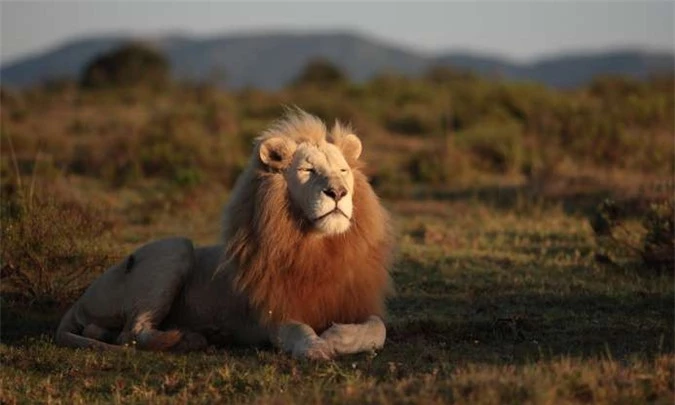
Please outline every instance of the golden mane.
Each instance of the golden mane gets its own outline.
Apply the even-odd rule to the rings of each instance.
[[[388,216],[369,184],[358,161],[348,161],[354,173],[354,211],[350,228],[343,235],[321,236],[314,233],[299,212],[293,208],[285,181],[281,175],[267,169],[257,158],[261,140],[274,136],[286,136],[299,143],[306,142],[317,144],[329,141],[340,148],[342,138],[352,132],[337,122],[330,133],[319,119],[299,110],[290,113],[258,138],[249,165],[236,184],[230,201],[224,210],[223,235],[226,245],[223,265],[234,267],[234,289],[244,293],[264,324],[271,325],[290,320],[306,323],[319,333],[334,323],[362,323],[371,315],[384,316],[384,296],[392,290],[388,269],[391,257],[392,240]]]

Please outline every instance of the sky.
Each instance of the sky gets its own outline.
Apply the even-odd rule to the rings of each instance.
[[[221,2],[148,0],[34,1],[0,0],[0,63],[4,65],[26,56],[44,51],[73,39],[88,36],[125,33],[136,36],[155,36],[170,33],[178,33],[204,37],[229,34],[284,30],[303,31],[349,30],[372,36],[381,41],[425,53],[461,50],[506,57],[516,61],[527,62],[564,52],[585,52],[632,47],[650,50],[674,50],[674,0],[608,1],[586,0],[541,0],[537,1],[479,0],[423,2],[381,1],[366,2],[346,1],[325,1],[303,2],[275,1]]]

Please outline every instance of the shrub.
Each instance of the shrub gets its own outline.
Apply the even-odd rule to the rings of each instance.
[[[449,84],[455,82],[472,81],[477,79],[476,74],[468,70],[441,65],[436,65],[429,68],[424,74],[424,79],[429,82],[435,85],[440,85]]]
[[[520,171],[524,158],[524,152],[522,126],[515,121],[486,121],[486,122],[478,124],[456,134],[457,143],[459,147],[468,151],[476,161],[476,166],[482,169],[500,173],[507,173]]]
[[[409,172],[401,168],[397,163],[390,160],[385,160],[374,169],[369,177],[370,183],[377,191],[378,195],[385,198],[398,198],[404,196],[409,192],[411,185],[411,178]]]
[[[140,134],[138,155],[143,174],[147,176],[175,179],[179,176],[180,170],[198,167],[198,163],[208,151],[202,148],[202,137],[192,121],[186,120],[177,115],[167,115],[151,121]]]
[[[140,130],[136,154],[143,175],[171,180],[180,185],[196,185],[207,179],[232,184],[247,155],[241,151],[246,145],[233,134],[213,133],[210,128],[208,112],[200,108],[184,109],[157,114]]]
[[[104,137],[82,140],[75,144],[73,156],[67,168],[74,173],[99,178],[116,187],[124,185],[137,180],[142,177],[142,169],[136,155],[139,148],[139,140],[133,136],[118,134],[112,134]]]
[[[170,65],[166,58],[158,51],[146,45],[138,43],[130,43],[103,54],[93,60],[85,67],[80,80],[81,85],[85,88],[107,88],[140,86],[157,89],[170,83]]]
[[[403,107],[397,107],[388,112],[385,118],[384,124],[387,130],[397,133],[408,135],[428,135],[440,133],[442,124],[442,118],[441,114],[436,114],[432,109],[427,106],[419,104],[409,104]]]
[[[663,202],[652,204],[643,219],[643,226],[647,230],[642,242],[641,255],[644,264],[649,268],[658,271],[665,269],[671,273],[673,272],[675,265],[675,216],[673,200],[667,200]]]
[[[626,208],[612,200],[605,200],[598,207],[590,219],[590,224],[594,232],[598,249],[595,256],[599,263],[625,269],[637,268],[639,274],[659,274],[665,272],[672,275],[675,264],[675,216],[673,198],[659,202],[650,204],[648,208],[637,213],[642,217],[639,226],[628,224]]]
[[[459,178],[467,173],[470,169],[470,163],[467,158],[466,153],[460,150],[448,139],[439,148],[424,150],[413,155],[409,161],[407,167],[407,171],[412,181],[422,183],[436,185],[442,185],[447,184]]]
[[[308,63],[299,75],[293,81],[293,86],[333,86],[339,84],[347,83],[349,78],[335,65],[331,62],[322,58],[318,58],[309,61]]]
[[[2,236],[0,272],[3,293],[12,293],[29,303],[67,303],[79,295],[84,287],[112,261],[115,255],[110,247],[108,235],[113,223],[105,218],[102,212],[91,207],[56,195],[39,194],[31,196],[13,185],[4,185],[0,213]]]
[[[589,93],[609,100],[627,97],[631,95],[635,95],[644,94],[646,88],[646,84],[630,77],[610,75],[603,75],[595,78],[587,85]]]

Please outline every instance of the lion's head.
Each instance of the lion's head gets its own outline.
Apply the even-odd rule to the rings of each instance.
[[[321,120],[300,110],[293,110],[258,137],[248,166],[239,178],[224,212],[223,234],[227,249],[224,256],[229,264],[236,267],[235,287],[249,295],[252,303],[268,321],[293,319],[305,322],[319,330],[334,322],[348,323],[365,320],[370,315],[382,315],[384,308],[384,297],[390,285],[387,268],[392,246],[387,215],[362,172],[359,159],[362,149],[361,141],[350,129],[337,122],[329,131]]]
[[[345,130],[338,124],[331,133],[332,138],[341,138],[341,148],[330,142],[331,138],[317,142],[297,140],[285,134],[278,134],[279,127],[260,138],[259,151],[260,162],[271,170],[276,171],[285,179],[291,202],[296,210],[318,232],[327,235],[343,233],[349,228],[353,212],[354,175],[348,160],[356,161],[361,153],[361,142],[354,134],[348,133],[344,134]],[[283,129],[285,132],[304,129],[291,126]]]

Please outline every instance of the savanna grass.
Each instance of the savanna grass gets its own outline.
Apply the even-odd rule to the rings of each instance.
[[[389,201],[395,219],[400,248],[393,271],[398,293],[389,303],[388,342],[381,352],[344,357],[327,363],[302,362],[270,348],[213,348],[206,352],[183,355],[140,352],[104,353],[55,347],[50,337],[63,309],[25,308],[2,304],[2,364],[0,400],[7,403],[31,402],[82,403],[100,402],[279,403],[449,403],[484,404],[515,403],[672,403],[674,374],[672,278],[611,271],[597,265],[594,258],[595,238],[585,216],[567,213],[559,206],[530,207],[530,211],[491,207],[486,201]],[[176,221],[195,221],[194,216]]]
[[[674,93],[672,76],[640,82],[619,78],[603,78],[584,88],[562,92],[531,84],[493,82],[454,70],[436,69],[418,80],[386,74],[359,85],[342,79],[327,88],[301,83],[273,94],[252,90],[226,92],[207,86],[173,84],[154,92],[136,88],[84,90],[70,82],[17,91],[1,90],[2,257],[0,355],[0,403],[464,403],[468,404],[537,403],[672,403],[674,398],[673,274],[651,271],[643,261],[636,261],[636,272],[597,262],[599,244],[587,217],[604,198],[650,181],[672,180]],[[352,122],[364,143],[369,175],[380,195],[397,198],[386,202],[394,217],[399,249],[392,272],[398,294],[389,301],[388,340],[384,350],[323,363],[302,362],[269,348],[213,348],[206,352],[181,355],[133,351],[106,353],[55,347],[51,338],[61,315],[83,287],[121,254],[149,240],[172,235],[186,235],[201,244],[218,242],[220,209],[233,182],[247,158],[252,138],[282,111],[284,105],[296,104],[330,121],[336,118]],[[647,227],[632,236],[637,244],[663,240],[673,228],[651,216]],[[42,185],[58,183],[60,191]]]

